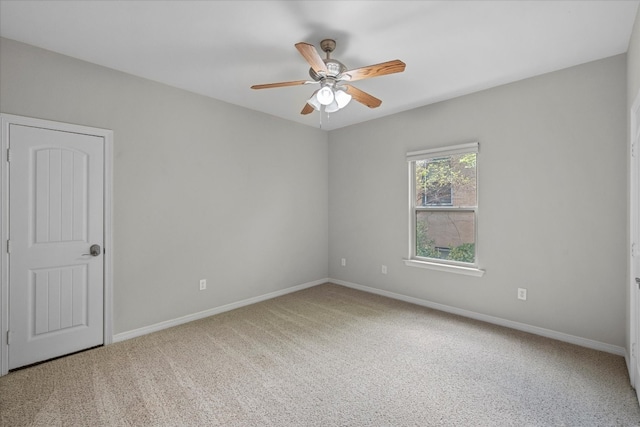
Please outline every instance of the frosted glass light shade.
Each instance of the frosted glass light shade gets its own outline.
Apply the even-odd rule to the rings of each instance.
[[[307,103],[313,107],[316,111],[319,111],[321,106],[321,105],[317,99],[317,95],[318,91],[317,91],[312,94],[312,95],[307,101]]]
[[[325,107],[325,112],[330,113],[337,111],[340,109],[337,99],[330,104]]]
[[[331,113],[339,110],[345,107],[351,101],[352,96],[346,92],[343,88],[333,88],[329,86],[325,86],[317,90],[316,90],[308,100],[307,104],[311,105],[316,111],[321,111],[321,107],[325,106],[324,111],[327,113]]]
[[[324,87],[323,87],[317,92],[316,96],[319,103],[326,106],[330,104],[334,101],[334,94],[331,88],[326,86]]]
[[[352,97],[352,96],[341,89],[339,89],[335,91],[335,101],[337,102],[338,108],[338,109],[342,109],[343,108],[351,101]]]

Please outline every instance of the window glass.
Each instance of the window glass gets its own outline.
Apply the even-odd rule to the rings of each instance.
[[[411,202],[412,212],[412,249],[411,258],[458,264],[476,264],[477,178],[477,143],[461,146],[449,147],[421,152],[408,153],[412,175],[412,198]]]
[[[416,211],[416,255],[420,257],[443,259],[471,263],[475,262],[475,216],[473,212],[442,211]]]

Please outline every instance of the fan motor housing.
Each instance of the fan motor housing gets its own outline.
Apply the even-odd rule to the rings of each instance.
[[[327,73],[326,76],[318,73],[312,68],[309,69],[309,74],[314,81],[319,81],[323,78],[328,76],[335,77],[341,74],[347,70],[346,66],[339,61],[332,59],[324,59],[325,64],[327,69]]]

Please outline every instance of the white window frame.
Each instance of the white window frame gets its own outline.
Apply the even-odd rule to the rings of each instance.
[[[469,143],[409,152],[407,154],[409,174],[409,243],[408,258],[404,260],[405,265],[409,266],[436,270],[481,277],[485,271],[480,269],[479,265],[478,225],[478,166],[479,142]],[[449,211],[474,212],[475,252],[475,258],[473,263],[469,263],[420,257],[416,256],[416,225],[415,176],[415,165],[416,161],[429,159],[437,157],[444,157],[456,154],[467,154],[476,153],[476,207],[456,207],[446,206],[441,209]],[[438,210],[437,206],[432,210]]]

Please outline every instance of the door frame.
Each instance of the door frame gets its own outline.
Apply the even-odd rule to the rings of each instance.
[[[59,122],[15,115],[0,113],[1,139],[0,162],[0,216],[1,220],[0,235],[0,376],[8,374],[9,358],[9,349],[7,341],[9,328],[9,255],[7,251],[7,242],[9,235],[9,179],[8,156],[9,124],[15,124],[102,137],[104,141],[104,269],[103,281],[104,285],[103,313],[104,319],[103,344],[107,345],[113,343],[112,313],[113,297],[113,244],[112,209],[113,165],[112,161],[113,147],[113,131],[109,130]]]
[[[636,141],[636,135],[640,127],[640,123],[636,119],[637,113],[640,109],[640,91],[639,91],[630,109],[629,136],[630,140],[629,151],[630,166],[629,173],[629,237],[630,241],[629,282],[629,346],[627,357],[627,365],[631,386],[637,390],[640,384],[636,384],[637,370],[639,333],[638,329],[640,294],[635,278],[640,276],[636,262],[636,254],[640,254],[640,141]]]

